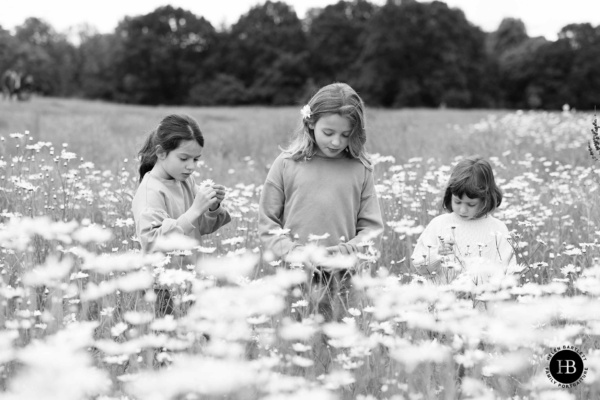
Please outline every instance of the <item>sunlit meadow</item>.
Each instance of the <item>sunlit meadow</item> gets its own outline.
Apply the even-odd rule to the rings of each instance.
[[[345,310],[341,321],[325,322],[311,311],[316,297],[305,284],[309,273],[300,264],[288,268],[263,260],[257,233],[257,202],[268,167],[297,124],[300,108],[149,108],[69,100],[35,99],[28,103],[2,103],[0,110],[0,395],[5,400],[50,399],[146,400],[181,399],[591,399],[600,396],[600,213],[599,209],[600,161],[593,160],[593,114],[573,111],[537,112],[430,110],[368,110],[369,149],[374,155],[377,188],[386,226],[378,257],[362,257],[353,284],[361,294],[355,307]],[[143,256],[135,238],[130,203],[137,185],[136,153],[146,135],[164,115],[173,112],[187,112],[198,120],[207,142],[198,170],[199,179],[211,179],[228,187],[227,206],[234,221],[198,244],[175,238],[163,241],[164,252]],[[496,215],[509,226],[520,266],[510,271],[472,259],[450,284],[436,287],[417,275],[408,261],[417,237],[431,218],[440,213],[441,194],[452,165],[461,156],[479,154],[490,159],[506,198]],[[545,372],[551,350],[564,345],[576,346],[585,356],[586,377],[577,387],[563,388],[551,383]],[[155,286],[169,287],[175,293],[176,309],[172,316],[155,318]],[[200,254],[200,262],[177,269],[164,268],[169,259],[190,251]]]

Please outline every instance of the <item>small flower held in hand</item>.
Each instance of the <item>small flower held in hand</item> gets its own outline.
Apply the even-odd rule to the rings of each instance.
[[[206,179],[200,183],[200,186],[211,186],[215,185],[215,182],[211,179]]]

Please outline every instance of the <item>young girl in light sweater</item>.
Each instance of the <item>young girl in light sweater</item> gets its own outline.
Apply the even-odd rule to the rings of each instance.
[[[513,248],[509,242],[509,231],[504,223],[490,214],[502,203],[502,193],[495,182],[492,168],[489,162],[479,157],[469,157],[459,162],[452,171],[443,199],[443,208],[448,212],[433,219],[419,237],[411,258],[414,265],[419,273],[438,283],[447,283],[456,277],[461,271],[469,257],[480,257],[480,262],[487,261],[507,267],[516,264]]]
[[[139,153],[140,161],[140,183],[132,202],[132,209],[136,227],[136,234],[140,241],[143,253],[153,251],[157,240],[172,233],[182,234],[198,240],[203,235],[214,232],[231,220],[229,213],[221,204],[225,196],[225,187],[215,184],[197,185],[193,174],[204,147],[204,138],[196,121],[187,115],[167,115],[148,137]],[[167,288],[157,289],[157,315],[170,314],[173,310],[172,299]],[[195,264],[196,258],[193,253],[191,256],[172,256],[170,266],[184,267],[188,264]]]
[[[259,232],[265,254],[285,260],[290,253],[301,250],[309,241],[310,237],[319,237],[318,244],[324,246],[330,254],[354,254],[365,251],[371,244],[376,244],[383,229],[383,223],[373,178],[373,167],[365,151],[366,133],[363,101],[349,85],[342,83],[335,83],[321,88],[301,111],[302,117],[301,126],[290,146],[277,157],[271,167],[262,190],[259,205]],[[323,295],[318,301],[318,310],[327,320],[340,319],[349,302],[351,269],[330,271],[317,265],[308,288],[316,292],[322,289]]]

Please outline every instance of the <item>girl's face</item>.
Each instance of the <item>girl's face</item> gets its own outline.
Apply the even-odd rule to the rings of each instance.
[[[178,181],[184,181],[195,171],[197,163],[201,155],[203,148],[194,140],[185,140],[180,143],[179,147],[166,154],[166,152],[162,151],[158,153],[158,160],[156,166],[160,168],[155,168],[158,176],[163,179],[174,179]]]
[[[454,213],[461,218],[468,220],[475,219],[482,205],[482,199],[477,198],[471,199],[464,193],[461,198],[453,194],[451,202],[452,208],[453,213]]]
[[[330,114],[321,117],[315,124],[309,126],[314,130],[314,134],[317,146],[317,154],[331,158],[338,158],[343,156],[343,151],[347,148],[350,136],[352,132],[352,125],[348,118],[335,114]]]

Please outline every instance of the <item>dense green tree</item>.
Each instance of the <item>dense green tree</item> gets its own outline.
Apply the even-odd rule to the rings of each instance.
[[[34,78],[36,90],[43,94],[62,96],[72,95],[77,91],[76,84],[73,78],[76,73],[76,50],[73,44],[69,42],[64,34],[57,33],[50,24],[40,18],[27,18],[22,25],[16,27],[15,36],[18,42],[14,67],[24,74],[31,74]]]
[[[579,49],[592,47],[596,45],[600,42],[600,27],[594,28],[590,23],[583,23],[579,24],[570,24],[562,28],[558,35],[559,40],[566,40],[572,49]]]
[[[511,107],[559,109],[565,104],[577,108],[590,109],[600,103],[600,78],[597,73],[600,68],[600,30],[588,24],[571,24],[560,30],[557,41],[547,41],[542,38],[529,39],[504,53],[502,57],[502,86],[508,103]]]
[[[520,108],[529,107],[536,108],[540,106],[539,89],[535,86],[530,86],[531,70],[534,55],[538,48],[547,42],[543,37],[535,38],[530,38],[527,33],[525,25],[520,19],[510,18],[503,18],[497,30],[487,35],[486,45],[488,53],[496,66],[498,79],[496,97],[500,106],[508,107],[515,106]]]
[[[219,105],[236,105],[248,103],[248,90],[241,81],[232,75],[217,73],[209,78],[197,82],[190,91],[188,99],[189,104],[206,106]]]
[[[310,51],[309,65],[311,78],[318,84],[325,84],[335,81],[351,81],[355,73],[351,68],[357,63],[365,37],[366,27],[377,7],[365,0],[357,0],[353,1],[340,1],[335,4],[327,6],[322,9],[315,9],[309,15],[307,23],[308,27],[308,47]]]
[[[282,53],[274,62],[258,75],[257,79],[250,88],[250,92],[253,98],[261,102],[276,105],[282,105],[298,103],[304,100],[305,87],[309,73],[307,66],[307,52],[302,52],[298,54],[290,53]]]
[[[537,108],[541,106],[540,89],[535,85],[530,85],[532,77],[536,74],[535,68],[539,67],[535,61],[537,51],[548,43],[542,36],[537,38],[530,38],[513,47],[507,49],[501,54],[497,56],[499,72],[499,82],[497,94],[500,105],[505,107],[528,108]]]
[[[525,92],[526,106],[530,108],[542,108],[559,109],[566,103],[574,105],[574,99],[568,84],[568,80],[573,64],[573,60],[575,53],[567,41],[563,39],[555,42],[549,42],[539,47],[534,56],[527,65],[526,71],[528,72],[529,81],[525,87]],[[535,95],[536,101],[532,102],[531,95]]]
[[[486,77],[486,67],[489,61],[484,49],[484,35],[482,31],[468,22],[461,10],[451,9],[444,3],[435,1],[430,3],[406,2],[397,3],[390,1],[375,13],[369,22],[367,35],[360,61],[361,68],[358,83],[359,87],[371,102],[387,106],[421,106],[436,107],[442,105],[457,107],[488,106],[490,90]]]
[[[571,105],[583,109],[590,109],[600,107],[600,26],[594,27],[589,24],[572,24],[564,27],[559,34],[559,40],[567,40],[575,55],[572,61],[572,65],[568,82],[571,93]]]
[[[513,18],[504,18],[501,22],[497,30],[489,35],[488,36],[487,44],[489,52],[499,57],[506,51],[521,44],[529,38],[525,25],[522,20]]]
[[[18,45],[17,39],[8,31],[4,29],[0,25],[0,75],[6,70],[13,67],[16,60],[17,49]]]
[[[147,104],[183,104],[188,98],[190,89],[197,80],[203,69],[203,63],[208,56],[214,44],[216,33],[211,24],[202,17],[199,17],[188,11],[170,6],[163,6],[146,15],[135,17],[127,17],[117,26],[116,33],[120,43],[116,57],[115,71],[120,80],[117,86],[117,99],[129,102]]]
[[[120,81],[115,72],[115,62],[121,43],[114,34],[100,34],[93,30],[85,30],[80,32],[79,36],[78,57],[79,66],[78,71],[78,79],[81,97],[94,98],[109,100],[114,100],[116,97],[116,87]]]
[[[292,8],[285,3],[268,1],[261,5],[254,6],[234,24],[223,43],[221,64],[225,73],[235,77],[241,81],[248,90],[249,101],[261,103],[294,103],[308,77],[306,68],[290,65],[290,60],[306,60],[306,39],[301,22]],[[283,77],[290,72],[294,72],[295,77]]]
[[[572,107],[590,109],[600,103],[600,79],[597,72],[600,68],[600,27],[595,28],[588,24],[571,24],[564,27],[559,33],[557,41],[548,43],[538,49],[528,66],[530,71],[529,88],[534,87],[540,99],[539,106],[546,109],[560,109],[565,102]]]
[[[342,0],[325,7],[312,9],[302,22],[287,3],[270,0],[253,7],[230,28],[215,29],[205,19],[185,10],[169,6],[161,7],[146,15],[125,18],[112,34],[100,34],[89,26],[80,27],[76,45],[40,18],[29,18],[12,33],[0,27],[0,73],[10,67],[34,76],[36,89],[44,95],[75,96],[147,104],[233,105],[238,104],[296,104],[304,101],[322,85],[335,81],[346,81],[356,88],[370,105],[397,107],[419,106],[543,108],[556,109],[567,103],[576,108],[589,109],[600,103],[600,28],[587,24],[573,24],[563,27],[556,41],[528,37],[522,20],[505,18],[495,32],[486,34],[467,20],[460,9],[450,8],[444,3],[390,0],[381,8],[366,0]]]

